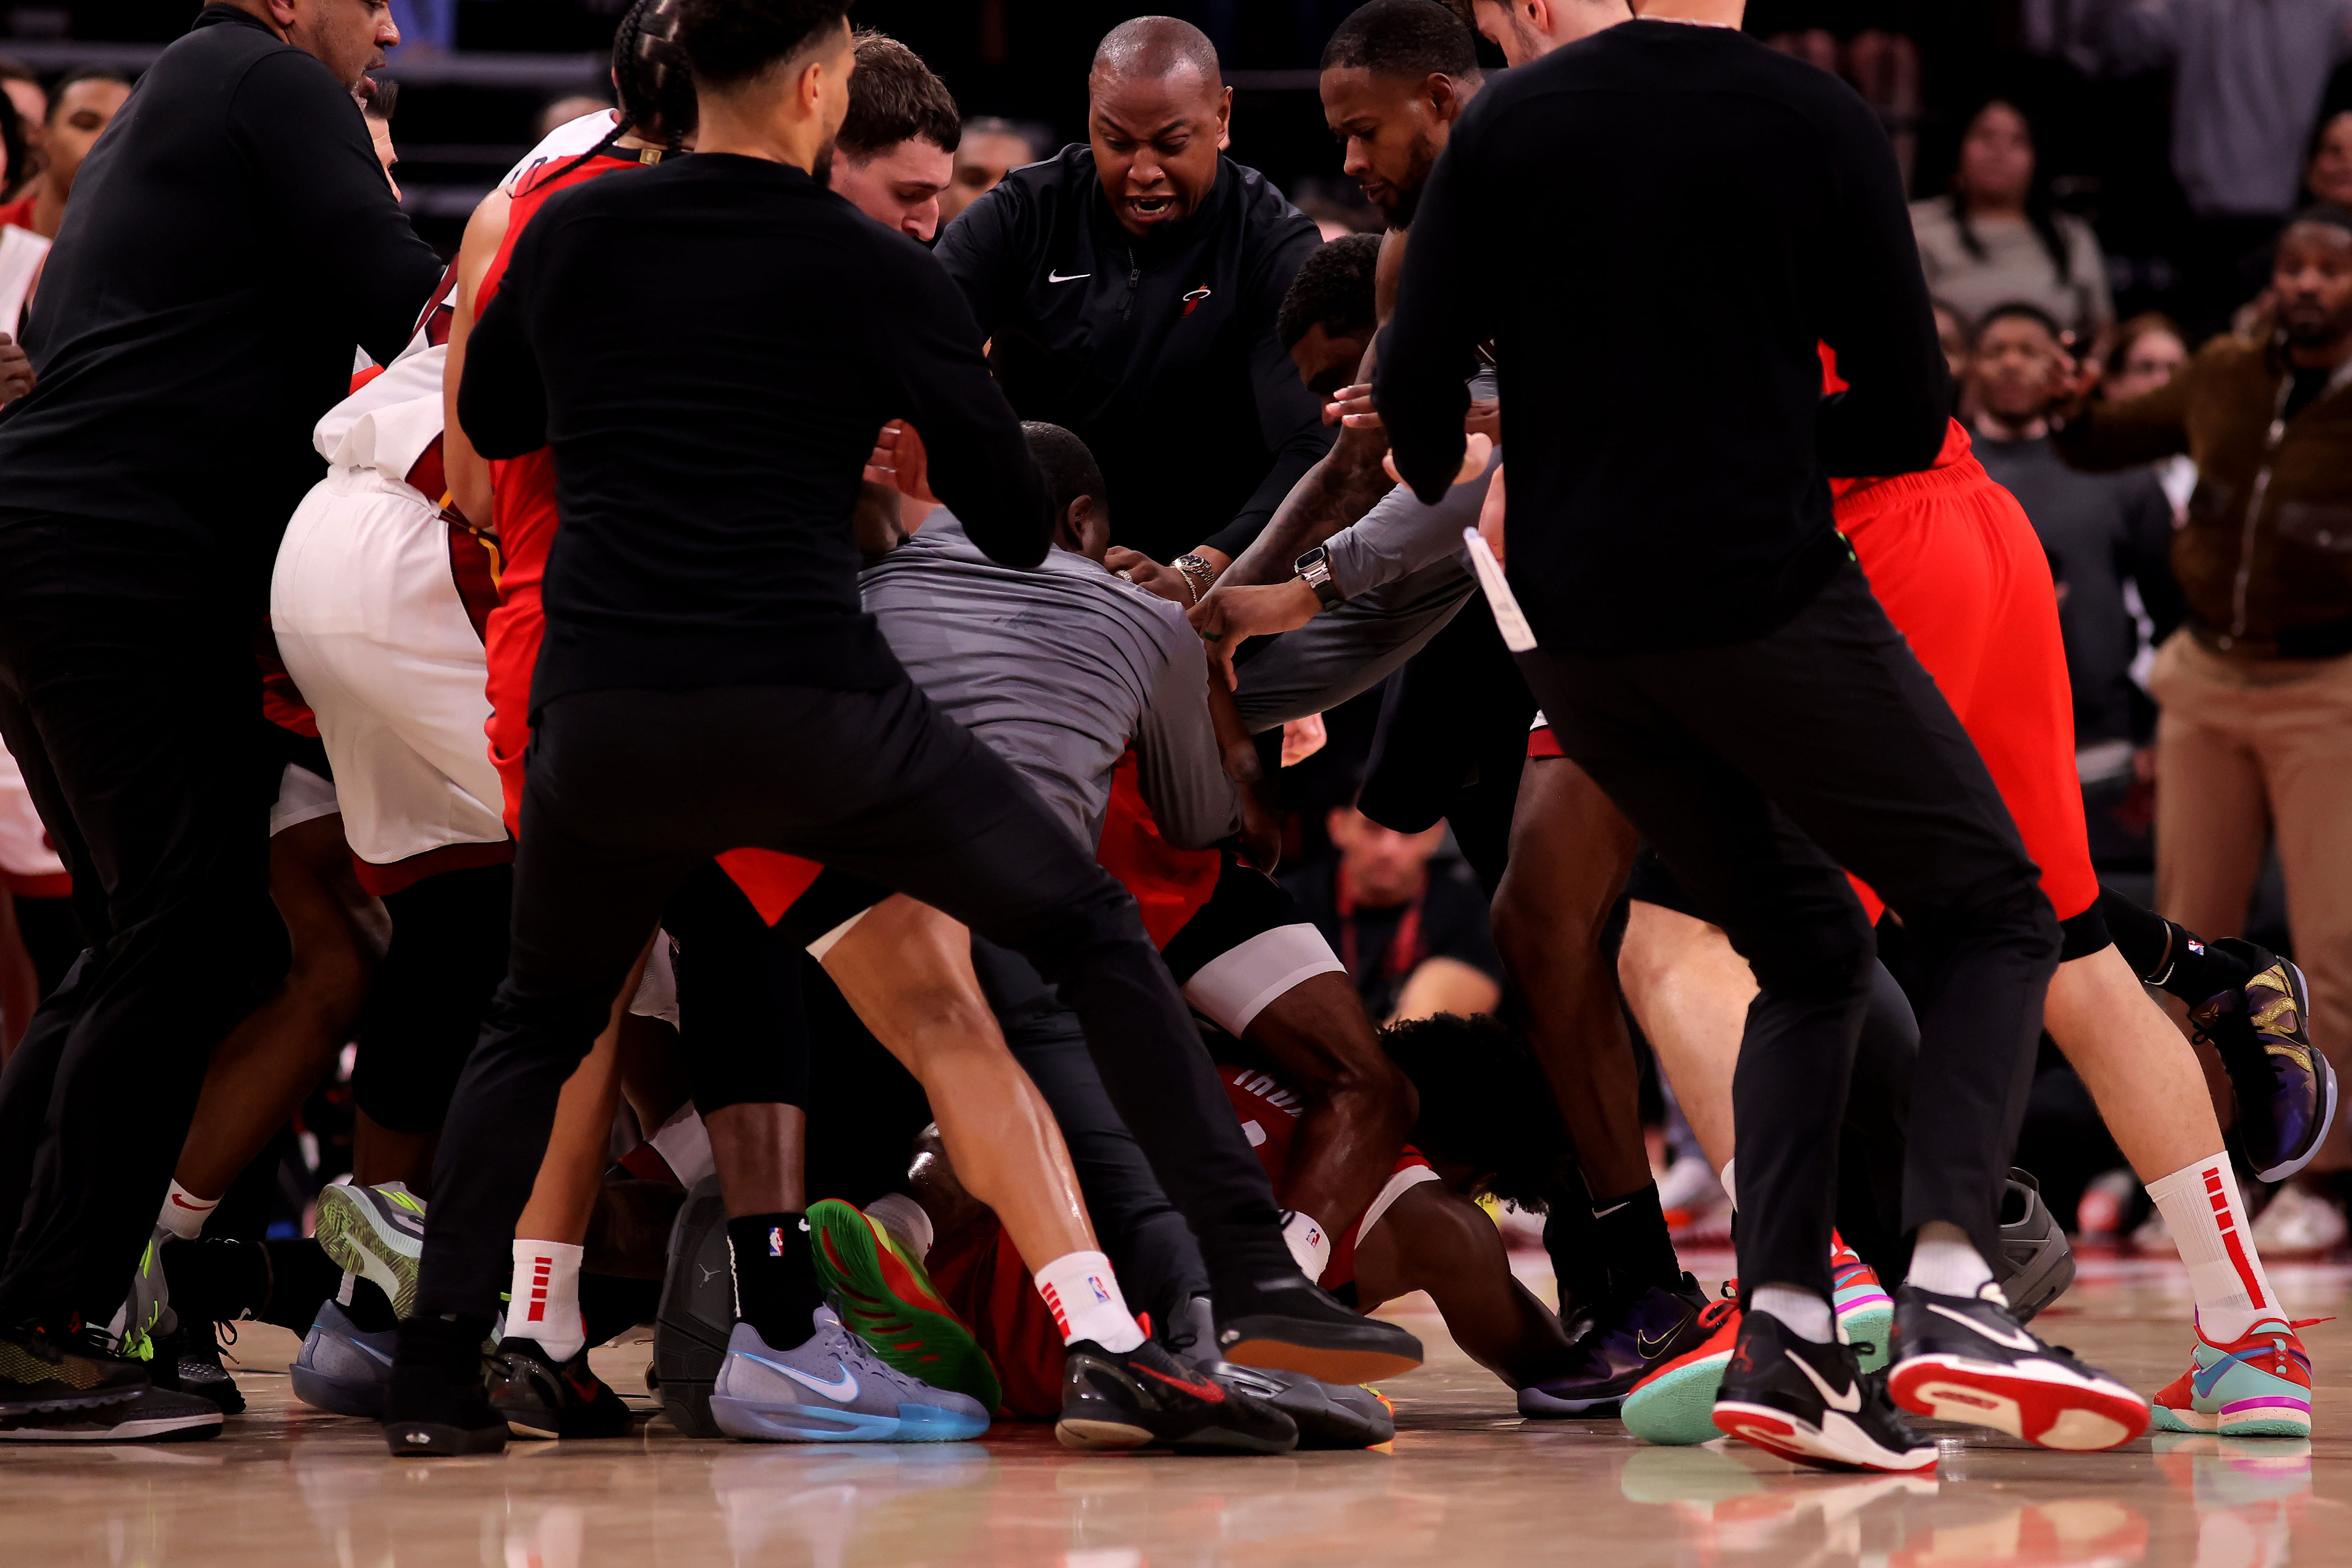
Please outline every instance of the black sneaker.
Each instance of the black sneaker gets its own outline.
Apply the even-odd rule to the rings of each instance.
[[[236,1384],[225,1368],[217,1335],[220,1325],[182,1318],[170,1333],[152,1336],[153,1356],[150,1363],[151,1381],[158,1387],[166,1387],[208,1400],[225,1416],[244,1413],[247,1405]]]
[[[536,1340],[510,1335],[501,1342],[488,1366],[488,1398],[493,1409],[505,1418],[509,1431],[515,1437],[543,1439],[610,1437],[628,1435],[632,1414],[614,1391],[590,1368],[586,1348],[558,1366]]]
[[[1391,1441],[1396,1434],[1392,1408],[1382,1396],[1362,1385],[1335,1385],[1300,1374],[1218,1363],[1199,1368],[1228,1389],[1251,1395],[1291,1419],[1298,1430],[1297,1448],[1302,1450],[1350,1450],[1366,1448]]]
[[[400,1322],[393,1369],[386,1392],[383,1427],[392,1455],[466,1455],[501,1452],[509,1434],[505,1418],[488,1404],[484,1389],[482,1344],[490,1325],[486,1318],[407,1318]]]
[[[2307,1032],[2309,1005],[2305,976],[2296,965],[2242,938],[2221,938],[2210,943],[2210,947],[2242,963],[2251,977],[2246,984],[2220,993],[2189,1009],[2190,1024],[2198,1038],[2213,1044],[2231,1079],[2239,1114],[2234,1133],[2260,1180],[2278,1183],[2301,1171],[2316,1155],[2336,1113],[2339,1086],[2328,1060],[2313,1046]]]
[[[2112,1448],[2139,1437],[2150,1421],[2149,1403],[2132,1389],[2020,1326],[1998,1287],[1988,1283],[1978,1297],[1941,1295],[1906,1283],[1895,1292],[1894,1360],[1886,1375],[1895,1404],[1915,1414],[1992,1428],[2047,1448],[2077,1451]]]
[[[1739,1335],[1717,1393],[1712,1420],[1719,1430],[1773,1453],[1815,1468],[1908,1472],[1933,1469],[1937,1456],[1935,1445],[1913,1430],[1890,1402],[1882,1381],[1860,1373],[1853,1347],[1838,1343],[1820,1343],[1798,1336],[1768,1312],[1744,1312]]]
[[[1354,1385],[1395,1376],[1418,1367],[1424,1358],[1419,1340],[1396,1325],[1360,1315],[1321,1291],[1299,1271],[1278,1228],[1270,1221],[1261,1226],[1226,1225],[1209,1227],[1202,1249],[1213,1274],[1212,1294],[1218,1315],[1217,1352],[1220,1359],[1238,1364],[1300,1373],[1329,1384]]]
[[[1517,1405],[1522,1416],[1540,1419],[1606,1416],[1617,1414],[1622,1398],[1653,1372],[1701,1345],[1714,1330],[1699,1321],[1710,1303],[1693,1276],[1685,1271],[1673,1288],[1651,1286],[1626,1302],[1612,1304],[1572,1346],[1570,1364],[1564,1373],[1518,1391]]]
[[[669,1237],[667,1270],[656,1314],[649,1382],[670,1421],[688,1437],[724,1437],[709,1405],[735,1323],[732,1264],[726,1227],[726,1213],[716,1176],[698,1181],[677,1213]]]
[[[0,1442],[105,1443],[197,1441],[218,1437],[224,1426],[224,1412],[216,1404],[197,1395],[152,1387],[132,1398],[99,1406],[0,1417]]]
[[[1299,1430],[1292,1419],[1242,1387],[1173,1357],[1158,1342],[1147,1339],[1137,1350],[1115,1354],[1088,1340],[1071,1344],[1066,1357],[1063,1406],[1055,1435],[1066,1447],[1088,1449],[1165,1447],[1181,1453],[1285,1454],[1298,1445]]]
[[[145,1364],[118,1356],[113,1342],[101,1333],[87,1329],[56,1334],[36,1322],[0,1331],[0,1417],[88,1408],[137,1398],[152,1385]]]

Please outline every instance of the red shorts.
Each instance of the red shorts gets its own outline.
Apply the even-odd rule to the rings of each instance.
[[[2021,507],[1972,456],[1934,469],[1859,484],[1838,497],[1836,517],[1877,597],[1973,740],[2041,873],[2042,885],[2062,922],[2095,905],[2101,894],[2089,853],[2073,732],[2071,688],[2047,557]],[[1563,756],[1548,726],[1529,734],[1529,760]],[[1858,879],[1854,883],[1874,923],[1884,904]]]

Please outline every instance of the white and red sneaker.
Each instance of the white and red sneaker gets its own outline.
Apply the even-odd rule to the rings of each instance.
[[[2150,1423],[2150,1405],[2132,1389],[2019,1325],[1998,1286],[1987,1283],[1977,1297],[1942,1295],[1906,1283],[1895,1295],[1895,1359],[1887,1375],[1890,1394],[1900,1407],[1914,1414],[1997,1429],[2041,1447],[2074,1452],[2111,1448],[2137,1437]]]

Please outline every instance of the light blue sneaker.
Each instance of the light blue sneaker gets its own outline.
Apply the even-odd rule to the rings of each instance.
[[[2166,1431],[2215,1433],[2235,1437],[2309,1437],[2311,1429],[2312,1375],[2310,1360],[2296,1330],[2318,1320],[2292,1321],[2276,1316],[2257,1322],[2244,1337],[2228,1343],[2215,1343],[2198,1326],[2190,1368],[2152,1398],[2154,1425]]]
[[[359,1331],[333,1299],[323,1302],[289,1372],[294,1394],[306,1404],[338,1415],[381,1417],[391,1375],[397,1331],[372,1333]]]
[[[809,1442],[874,1442],[959,1441],[980,1437],[989,1427],[989,1412],[969,1396],[932,1386],[889,1366],[845,1327],[830,1307],[818,1307],[812,1316],[817,1333],[804,1344],[788,1351],[775,1351],[746,1322],[735,1324],[709,1404],[718,1427],[730,1436],[749,1440]]]
[[[338,1266],[375,1284],[390,1299],[398,1318],[413,1316],[425,1219],[425,1203],[396,1181],[368,1187],[344,1184],[327,1186],[318,1197],[314,1239]]]

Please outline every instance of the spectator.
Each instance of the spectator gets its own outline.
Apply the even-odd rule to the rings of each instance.
[[[2149,738],[2154,715],[2129,674],[2143,639],[2126,595],[2126,583],[2135,583],[2161,635],[2178,624],[2180,613],[2167,559],[2173,528],[2170,504],[2146,467],[2106,476],[2071,469],[2053,450],[2045,416],[2049,387],[2065,361],[2058,324],[2034,305],[2015,303],[1996,308],[1980,324],[1969,371],[1977,406],[1975,453],[1991,476],[2018,497],[2050,557],[2061,595],[2060,616],[2074,699],[2076,749],[2085,781],[2100,781],[2129,773],[2134,749]]]
[[[905,44],[870,29],[856,34],[855,68],[859,86],[836,139],[829,186],[877,220],[889,214],[890,225],[928,245],[939,231],[944,195],[951,187],[956,152],[962,134],[954,101],[936,74]]]
[[[0,201],[12,200],[37,170],[40,159],[40,130],[47,117],[48,99],[37,73],[20,62],[0,56],[0,97],[8,98],[22,130],[26,148],[25,162],[0,174]]]
[[[2197,222],[2185,262],[2189,325],[2199,332],[2219,327],[2263,277],[2263,254],[2294,205],[2302,158],[2333,68],[2352,48],[2352,0],[2308,0],[2252,5],[2242,0],[2087,0],[2074,24],[2083,49],[2069,51],[2118,75],[2169,68],[2173,71],[2171,163]]]
[[[2305,186],[2312,200],[2352,210],[2352,110],[2343,110],[2331,114],[2316,128],[2305,166]]]
[[[2146,312],[2120,325],[2105,360],[2105,374],[2098,389],[2101,396],[2108,402],[2124,402],[2153,391],[2168,382],[2189,359],[2185,334],[2172,319],[2159,312]],[[2196,464],[2185,454],[2176,454],[2155,464],[2151,469],[2172,506],[2175,527],[2185,521],[2189,498],[2196,483]]]
[[[1911,187],[1917,137],[1922,72],[1918,47],[1905,29],[1909,7],[1902,5],[1874,6],[1811,3],[1807,0],[1763,0],[1748,7],[1745,26],[1773,47],[1845,78],[1879,115],[1894,145],[1906,188]]]
[[[31,161],[25,124],[13,99],[0,91],[0,203],[13,199],[13,187],[30,177]]]
[[[89,68],[72,71],[59,80],[52,96],[41,139],[44,166],[28,194],[0,209],[0,225],[25,226],[47,240],[55,239],[83,159],[131,94],[131,80],[111,69]]]
[[[1947,194],[1912,207],[1915,232],[1931,293],[1981,321],[1991,308],[2016,300],[2032,303],[2085,342],[2107,326],[2113,317],[2103,252],[2087,223],[2055,210],[2028,119],[2014,104],[1995,99],[1969,120]]]
[[[560,128],[587,115],[611,111],[613,105],[607,97],[592,94],[576,94],[559,97],[549,101],[540,114],[536,127],[537,139],[543,141]]]
[[[2343,1072],[2352,1069],[2352,212],[2314,207],[2282,235],[2273,272],[2279,329],[2267,341],[2217,337],[2158,389],[2122,402],[2087,402],[2079,384],[2063,408],[2055,444],[2067,462],[2084,469],[2124,470],[2186,452],[2200,474],[2186,523],[2174,536],[2171,559],[2188,606],[2186,624],[2160,648],[2151,686],[2163,709],[2157,731],[2157,902],[2159,912],[2212,938],[2239,933],[2273,832],[2284,873],[2294,955],[2310,982],[2309,1036]],[[2267,1210],[2257,1234],[2266,1247],[2286,1228],[2343,1236],[2342,1215],[2315,1197],[2294,1202],[2277,1222]],[[2352,1167],[2352,1126],[2339,1123],[2309,1170],[2326,1174]]]
[[[1347,966],[1369,1014],[1382,1024],[1449,1012],[1465,1015],[1494,1010],[1501,1000],[1503,972],[1489,935],[1486,898],[1466,863],[1444,849],[1446,830],[1443,822],[1417,834],[1398,833],[1366,818],[1351,805],[1331,810],[1326,822],[1335,853],[1284,879]]]
[[[1964,385],[1968,364],[1974,346],[1974,325],[1967,313],[1943,300],[1931,300],[1938,339],[1956,392]]]
[[[960,143],[949,143],[955,155],[952,183],[939,198],[940,222],[944,226],[980,196],[993,189],[1012,170],[1037,161],[1042,151],[1021,128],[1001,119],[981,116],[966,122],[961,128]]]

